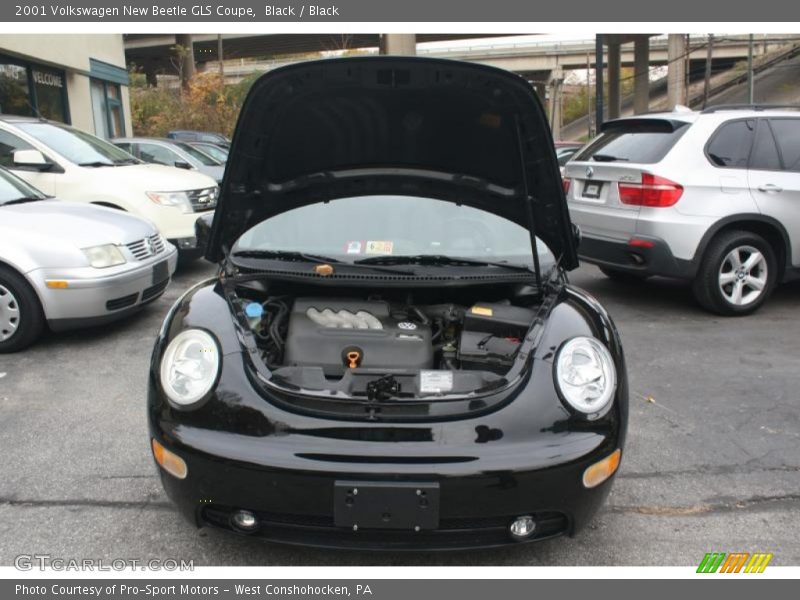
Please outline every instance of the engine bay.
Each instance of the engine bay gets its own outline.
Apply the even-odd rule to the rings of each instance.
[[[312,288],[271,289],[265,282],[238,288],[236,299],[247,327],[253,334],[265,365],[277,380],[302,389],[379,399],[467,393],[498,385],[514,364],[526,335],[536,318],[539,298],[528,286],[494,286],[491,292],[459,289],[424,294],[387,290],[385,294],[360,294],[351,288],[324,293]],[[461,302],[447,302],[450,297],[458,297]]]

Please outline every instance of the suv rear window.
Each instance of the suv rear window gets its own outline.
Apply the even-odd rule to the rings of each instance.
[[[650,164],[661,161],[684,133],[688,130],[690,123],[682,121],[673,121],[665,119],[632,119],[608,122],[604,126],[604,131],[572,159],[578,161],[614,162],[619,161]]]

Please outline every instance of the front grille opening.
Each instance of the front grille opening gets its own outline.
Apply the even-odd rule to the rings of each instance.
[[[245,507],[231,507],[218,505],[206,505],[199,512],[200,521],[205,525],[240,533],[232,524],[232,514],[241,508],[254,512],[260,524],[259,528],[248,534],[279,542],[334,547],[419,550],[424,549],[452,549],[517,544],[509,535],[509,526],[518,515],[490,517],[445,517],[441,519],[438,529],[419,532],[383,529],[368,529],[355,532],[347,528],[335,527],[332,515],[304,515],[251,510]],[[529,512],[537,524],[536,532],[529,540],[541,540],[567,534],[570,522],[568,516],[558,511]]]
[[[135,293],[119,298],[108,300],[106,303],[106,309],[110,311],[119,310],[127,307],[132,306],[136,303],[138,297],[138,293]]]
[[[162,253],[165,249],[165,242],[159,233],[125,245],[136,260],[143,260]]]
[[[142,303],[157,297],[163,293],[169,283],[169,279],[167,279],[155,285],[144,290],[142,294]]]

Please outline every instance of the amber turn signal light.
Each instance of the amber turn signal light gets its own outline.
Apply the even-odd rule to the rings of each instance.
[[[154,457],[157,463],[167,472],[179,479],[185,479],[187,475],[188,471],[185,461],[175,454],[167,449],[156,440],[152,438],[152,449]]]
[[[583,478],[583,485],[587,488],[592,488],[598,486],[612,476],[618,468],[621,457],[621,450],[617,449],[607,457],[587,468],[584,473]]]

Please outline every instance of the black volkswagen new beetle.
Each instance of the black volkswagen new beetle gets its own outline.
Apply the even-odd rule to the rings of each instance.
[[[621,460],[628,414],[627,379],[620,339],[608,314],[592,297],[567,283],[566,272],[577,266],[577,234],[570,222],[546,116],[530,84],[511,73],[475,64],[404,57],[370,57],[301,63],[267,73],[253,85],[240,115],[213,224],[198,221],[198,234],[207,238],[207,258],[219,264],[219,275],[190,289],[171,307],[151,356],[148,409],[152,450],[166,492],[191,522],[284,543],[344,548],[437,549],[488,547],[540,540],[580,530],[605,500]]]

